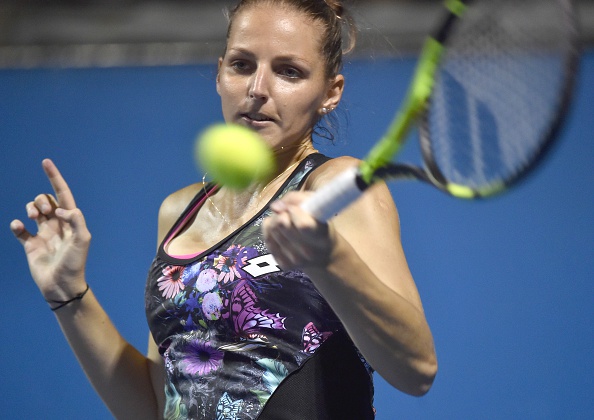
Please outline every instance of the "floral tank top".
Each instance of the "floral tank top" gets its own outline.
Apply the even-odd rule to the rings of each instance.
[[[246,224],[211,248],[195,256],[172,257],[165,252],[166,244],[196,213],[206,198],[206,192],[201,190],[187,207],[160,246],[149,272],[145,295],[146,313],[150,330],[164,360],[166,371],[164,419],[191,419],[236,420],[264,418],[263,410],[277,389],[291,376],[299,375],[302,367],[334,336],[344,336],[329,353],[344,352],[356,354],[349,364],[362,366],[365,374],[355,379],[336,379],[337,385],[315,386],[320,370],[311,362],[310,374],[305,374],[294,388],[341,394],[340,384],[346,382],[364,383],[363,392],[365,400],[372,400],[372,371],[345,333],[343,325],[307,276],[299,270],[283,271],[268,251],[262,237],[261,224],[270,212],[267,206]],[[310,172],[329,158],[314,153],[302,161],[272,200],[300,187]],[[294,398],[289,393],[278,412],[297,413],[299,409],[285,408]],[[334,418],[324,415],[302,414],[303,418]],[[343,401],[350,396],[336,395],[336,401]],[[340,365],[335,371],[353,370]],[[301,398],[303,405],[313,405],[305,398]],[[336,359],[334,354],[329,354],[327,360]]]

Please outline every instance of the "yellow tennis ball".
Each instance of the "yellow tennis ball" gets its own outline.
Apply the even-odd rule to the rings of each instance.
[[[247,187],[250,183],[267,179],[274,171],[274,160],[272,152],[257,133],[243,126],[232,124],[216,124],[209,127],[197,137],[194,152],[198,166],[207,173],[209,177],[219,184],[235,189],[241,189]]]

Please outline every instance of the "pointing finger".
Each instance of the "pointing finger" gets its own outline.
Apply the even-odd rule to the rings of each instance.
[[[56,166],[50,159],[44,159],[42,162],[42,166],[54,190],[58,206],[67,210],[76,209],[76,204],[74,198],[69,187]]]

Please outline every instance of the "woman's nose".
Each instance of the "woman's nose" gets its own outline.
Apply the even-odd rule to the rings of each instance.
[[[249,96],[251,99],[264,100],[268,99],[269,93],[269,77],[265,68],[259,67],[253,74],[250,81],[249,92]]]

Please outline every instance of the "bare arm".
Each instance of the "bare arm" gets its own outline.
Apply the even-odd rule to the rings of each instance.
[[[352,339],[372,366],[393,386],[411,395],[422,395],[428,391],[436,373],[437,365],[432,336],[424,315],[420,299],[401,246],[398,216],[387,186],[380,184],[372,188],[360,199],[326,225],[318,223],[298,207],[308,193],[289,194],[282,200],[273,205],[276,214],[265,222],[264,229],[268,246],[283,268],[300,267],[306,272],[343,322]],[[341,160],[313,178],[311,188],[316,189],[345,167],[345,160]]]
[[[163,367],[159,355],[153,353],[146,357],[126,341],[119,333],[91,291],[78,303],[61,308],[56,314],[62,330],[86,375],[115,418],[122,419],[160,419],[159,402],[157,395],[158,388],[153,388],[153,379]]]
[[[150,419],[159,419],[158,403],[151,374],[161,362],[153,353],[146,358],[121,337],[90,289],[83,299],[75,301],[57,310],[55,314],[64,334],[91,383],[116,418],[127,419],[137,418]],[[72,193],[56,167],[50,160],[43,160],[43,167],[56,195],[40,194],[33,201],[27,204],[27,216],[37,223],[37,234],[31,234],[20,220],[14,220],[11,224],[11,230],[24,248],[33,278],[46,300],[65,301],[78,294],[86,288],[85,269],[87,255],[91,237],[81,211],[77,208]]]

